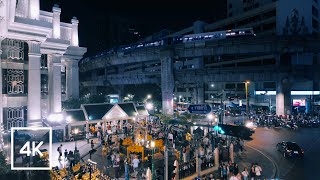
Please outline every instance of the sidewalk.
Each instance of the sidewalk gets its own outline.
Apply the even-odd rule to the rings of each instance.
[[[59,153],[57,150],[61,143],[63,146],[62,145],[62,150],[63,156],[62,154],[62,159],[64,159],[64,152],[66,148],[69,153],[70,149],[72,151],[74,151],[75,147],[75,144],[77,144],[77,149],[79,150],[80,154],[81,157],[86,154],[91,150],[91,145],[89,142],[88,144],[86,140],[78,140],[76,143],[75,141],[69,142],[63,142],[53,143],[52,146],[52,154],[51,167],[53,167],[57,166],[60,168],[66,167],[65,166],[65,164],[66,162],[62,160],[63,161],[58,161]],[[94,148],[96,148],[100,145],[98,140],[97,138],[93,138],[94,142]],[[45,149],[49,149],[49,148],[48,144],[44,144],[42,147]],[[91,142],[91,139],[90,140]]]

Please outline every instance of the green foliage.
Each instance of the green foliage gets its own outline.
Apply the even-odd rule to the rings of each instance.
[[[162,122],[166,124],[171,120],[173,119],[173,116],[171,115],[158,114],[157,116],[159,117]]]
[[[72,98],[70,98],[66,101],[62,102],[62,105],[63,109],[79,109],[81,104],[83,103],[83,99],[77,99],[70,97]]]
[[[10,169],[9,165],[7,164],[5,158],[6,160],[6,157],[3,151],[1,151],[0,154],[0,175],[4,175],[9,173]]]
[[[70,97],[66,102],[65,100],[62,104],[63,109],[79,109],[81,105],[82,104],[99,103],[103,103],[105,99],[103,95],[90,95],[78,99]]]

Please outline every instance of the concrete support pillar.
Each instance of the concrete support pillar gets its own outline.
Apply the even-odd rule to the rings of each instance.
[[[248,82],[248,102],[249,112],[250,110],[250,104],[254,104],[255,102],[255,96],[254,98],[255,91],[256,87],[255,89],[256,83],[252,81],[251,80],[249,84]]]
[[[40,3],[39,1],[41,0],[29,0],[29,18],[32,19],[39,20],[40,12]]]
[[[71,125],[69,123],[67,127],[68,127],[68,137],[70,137],[71,131]]]
[[[65,60],[66,64],[66,95],[68,99],[72,97],[73,98],[79,98],[79,73],[78,60],[68,59]]]
[[[61,112],[62,105],[61,104],[61,55],[59,54],[53,54],[48,56],[48,74],[49,100],[49,112],[52,113],[57,113]]]
[[[103,133],[107,132],[106,131],[106,121],[103,121],[102,127]],[[104,135],[105,135],[106,134],[104,134]]]
[[[60,33],[60,20],[61,8],[58,8],[60,7],[56,4],[55,4],[52,9],[53,15],[53,28],[52,37],[56,39],[60,39],[61,34]]]
[[[172,115],[173,113],[173,99],[174,85],[173,66],[172,52],[170,51],[164,51],[163,53],[162,51],[160,56],[161,62],[161,78],[162,98],[162,106],[163,114]]]
[[[89,124],[90,123],[86,122],[86,132],[89,132]]]
[[[290,115],[291,113],[291,88],[289,80],[287,77],[280,76],[278,82],[277,80],[276,89],[276,114],[279,115]]]
[[[216,167],[219,166],[219,150],[217,146],[214,150],[214,164],[215,162],[214,166]]]
[[[78,33],[78,26],[79,22],[76,17],[73,17],[72,21],[71,19],[72,26],[71,41],[71,45],[74,46],[79,46]]]
[[[204,98],[205,100],[204,95],[205,97],[204,92],[204,85],[202,84],[200,85],[198,85],[196,91],[197,89],[197,103],[199,104],[203,104],[204,102]]]
[[[233,143],[230,143],[229,152],[229,157],[231,162],[234,163],[234,147]]]
[[[124,92],[124,85],[119,85],[118,89],[117,89],[119,97],[119,102],[123,102]]]
[[[305,113],[310,113],[311,111],[311,97],[307,97],[306,100],[306,106]]]
[[[40,43],[36,41],[28,41],[29,48],[28,59],[29,57],[28,68],[28,102],[28,123],[39,122],[41,119],[41,81],[40,76],[41,78],[40,69],[40,61],[41,57],[40,50]]]

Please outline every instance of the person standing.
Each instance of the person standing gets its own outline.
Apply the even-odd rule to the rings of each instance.
[[[241,173],[241,174],[243,178],[243,180],[248,180],[249,173],[247,169],[248,168],[244,168],[244,169]]]
[[[253,162],[250,169],[250,174],[251,180],[254,180],[255,178],[255,166]]]
[[[255,169],[254,167],[255,173],[255,179],[257,180],[261,180],[261,176],[262,168],[257,164],[259,163],[255,163]]]
[[[119,169],[120,165],[120,158],[118,157],[116,158],[115,159],[113,165],[115,177],[117,180],[119,177],[119,173],[120,167]]]
[[[89,137],[89,132],[86,132],[86,138],[88,145],[89,143],[89,139],[90,135]]]
[[[135,158],[132,160],[133,168],[135,176],[137,176],[137,169],[139,166],[140,161],[139,160],[136,155]]]
[[[231,171],[230,175],[231,173],[230,178],[229,180],[238,180],[238,179]]]

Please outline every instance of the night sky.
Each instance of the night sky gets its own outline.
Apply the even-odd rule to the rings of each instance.
[[[164,0],[160,1],[127,1],[119,0],[115,1],[107,0],[40,0],[41,10],[52,11],[52,7],[55,3],[59,5],[62,10],[61,17],[61,22],[69,22],[74,15],[79,19],[79,38],[80,46],[87,47],[89,52],[84,56],[89,56],[95,53],[111,47],[119,45],[110,40],[114,33],[110,33],[109,29],[116,25],[118,23],[110,23],[110,17],[117,17],[124,19],[136,29],[142,35],[139,37],[144,37],[150,35],[163,29],[179,30],[191,26],[194,21],[198,20],[202,20],[206,22],[211,23],[223,16],[225,6],[224,4],[225,0],[212,0],[210,1],[198,0],[191,4],[190,1],[184,1],[180,3],[173,1]]]

